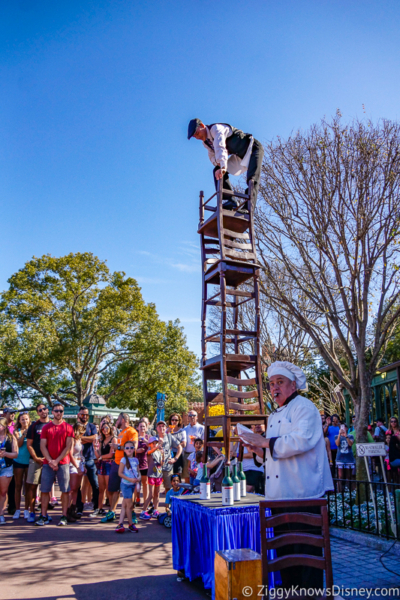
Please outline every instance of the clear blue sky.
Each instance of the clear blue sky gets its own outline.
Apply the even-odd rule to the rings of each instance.
[[[139,2],[135,0],[0,0],[0,157],[1,233],[0,290],[5,288],[8,277],[34,255],[90,251],[107,261],[111,270],[122,270],[139,280],[146,301],[154,301],[162,319],[180,318],[187,334],[189,346],[199,355],[201,276],[197,234],[199,189],[212,193],[212,167],[200,142],[186,140],[187,122],[195,116],[207,122],[224,121],[252,133],[262,141],[305,127],[340,108],[345,118],[362,117],[379,118],[398,119],[400,91],[400,48],[399,39],[400,1],[318,0],[288,1],[254,0],[245,2],[200,0]]]

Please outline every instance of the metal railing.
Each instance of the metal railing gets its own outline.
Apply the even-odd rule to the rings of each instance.
[[[327,493],[330,524],[334,526],[372,534],[390,539],[400,539],[400,484],[349,480],[333,478],[335,490]]]

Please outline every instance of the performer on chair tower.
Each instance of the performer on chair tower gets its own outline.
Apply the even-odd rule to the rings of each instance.
[[[325,492],[334,488],[325,446],[324,436],[319,411],[311,401],[300,395],[299,390],[306,389],[306,377],[300,368],[289,362],[277,361],[268,368],[269,385],[272,397],[279,407],[269,415],[267,429],[265,438],[259,435],[248,432],[239,435],[246,445],[262,459],[265,469],[265,497],[269,500],[301,500],[322,498]],[[309,589],[323,587],[323,571],[309,567],[290,567],[281,571],[283,585],[285,589],[298,585]],[[278,557],[289,554],[310,554],[322,556],[322,549],[302,544],[298,544],[277,549]],[[307,506],[301,511],[297,508],[274,509],[274,512],[318,512],[319,507]],[[274,528],[275,535],[299,528],[294,524],[286,524]],[[318,533],[312,526],[300,525],[303,531],[308,528],[310,533]]]
[[[210,160],[214,166],[214,182],[217,190],[217,181],[223,179],[223,188],[233,191],[228,174],[239,175],[247,171],[247,184],[252,179],[254,183],[254,189],[251,207],[255,208],[261,171],[262,160],[264,152],[262,144],[251,135],[224,123],[217,123],[206,125],[198,119],[193,119],[189,122],[188,131],[188,140],[192,137],[202,141],[208,152]],[[227,201],[223,202],[223,209],[235,210],[238,204],[237,200],[224,193],[223,199]]]

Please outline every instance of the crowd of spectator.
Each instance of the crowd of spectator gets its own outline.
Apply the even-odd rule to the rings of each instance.
[[[328,415],[321,410],[321,420],[326,443],[327,452],[331,467],[333,477],[351,482],[356,476],[356,442],[355,417],[351,417],[351,427],[341,420],[338,414]],[[387,428],[383,419],[378,418],[375,423],[368,425],[367,432],[367,443],[384,443],[386,451],[385,466],[385,475],[389,483],[400,483],[400,435],[399,422],[396,417],[390,417],[389,428]],[[372,458],[369,465],[372,473],[382,475],[379,459]],[[338,491],[342,490],[343,481],[339,481]]]

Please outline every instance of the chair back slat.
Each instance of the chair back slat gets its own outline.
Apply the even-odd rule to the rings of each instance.
[[[307,544],[312,546],[324,548],[325,546],[325,541],[323,535],[318,535],[307,533],[287,533],[271,538],[266,539],[266,546],[268,550],[274,549],[282,547],[286,545],[297,544]]]
[[[329,531],[329,519],[326,499],[283,501],[260,501],[261,546],[262,580],[265,600],[269,600],[269,574],[278,571],[293,567],[310,567],[325,571],[325,590],[333,590],[333,579]],[[305,553],[285,554],[285,547],[289,552],[289,546],[296,544],[321,548],[324,556],[317,556]],[[275,537],[267,537],[273,527],[278,527],[289,523],[291,528],[284,532],[278,531]],[[318,507],[320,515],[307,512],[285,512],[285,510],[306,510],[312,507]],[[270,559],[267,551],[281,549],[278,558]],[[311,533],[302,529],[302,525],[317,527],[319,533]],[[275,512],[272,516],[266,516],[266,508]]]
[[[302,554],[291,554],[286,556],[274,559],[269,561],[269,571],[279,571],[286,568],[296,566],[305,566],[317,568],[322,570],[326,570],[326,563],[325,558],[317,557],[312,555]]]
[[[288,523],[299,523],[313,526],[322,527],[322,517],[311,513],[283,513],[281,514],[272,516],[266,518],[266,527],[274,527]]]

